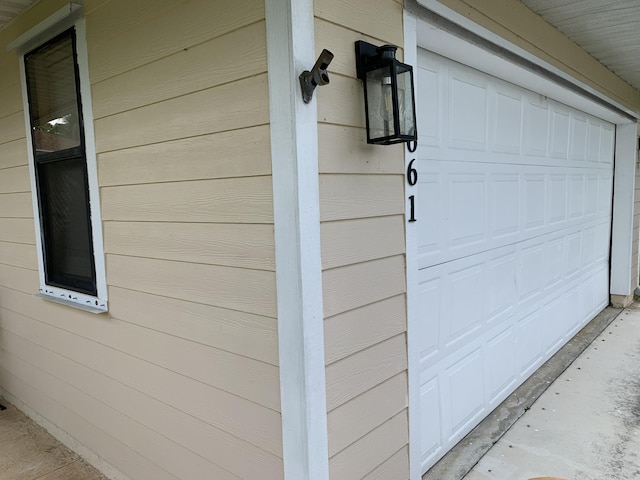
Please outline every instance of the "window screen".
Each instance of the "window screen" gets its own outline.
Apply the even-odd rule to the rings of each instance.
[[[90,211],[85,146],[74,28],[70,29],[24,56],[33,152],[43,251],[46,284],[92,295],[97,294]]]

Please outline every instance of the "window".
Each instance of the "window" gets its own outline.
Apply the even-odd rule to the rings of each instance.
[[[86,50],[81,49],[85,24],[81,20],[62,32],[48,30],[49,39],[33,47],[32,42],[22,56],[23,66],[23,95],[30,153],[31,182],[34,199],[35,221],[40,275],[40,296],[96,312],[107,311],[106,288],[97,184],[90,98],[86,70]]]

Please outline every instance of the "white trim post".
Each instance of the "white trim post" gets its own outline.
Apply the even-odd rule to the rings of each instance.
[[[302,71],[310,69],[315,62],[313,0],[265,0],[270,115],[278,322],[279,357],[284,469],[284,480],[325,480],[329,479],[324,349],[318,170],[317,108],[315,99],[308,104],[303,103],[298,77]]]
[[[421,476],[421,432],[420,391],[418,330],[417,279],[417,242],[417,228],[416,223],[406,222],[409,206],[407,201],[405,217],[406,254],[407,322],[408,387],[409,443],[409,463],[411,480],[419,480]],[[405,9],[403,17],[404,35],[404,62],[414,66],[416,106],[420,104],[418,100],[420,93],[416,83],[419,75],[417,59],[417,18]],[[417,152],[411,153],[405,148],[405,169],[413,158],[417,158]],[[418,135],[420,135],[420,127],[418,123]],[[405,188],[411,189],[415,187],[407,187],[405,182]],[[406,193],[405,198],[411,194]]]
[[[633,291],[635,287],[632,277],[635,273],[632,268],[633,224],[634,193],[635,185],[635,167],[637,158],[638,126],[634,123],[618,124],[616,128],[615,157],[613,188],[613,208],[611,252],[611,268],[610,291],[613,305],[619,304],[624,306],[632,300]]]

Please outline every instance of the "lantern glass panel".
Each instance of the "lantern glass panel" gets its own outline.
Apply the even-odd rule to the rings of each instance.
[[[370,140],[380,139],[396,135],[394,126],[395,122],[393,103],[392,66],[385,66],[365,73],[367,112],[369,125],[369,136]]]
[[[398,88],[399,122],[400,129],[399,134],[403,136],[415,136],[416,129],[415,120],[415,116],[413,100],[413,90],[412,73],[411,69],[401,64],[398,68],[397,82]]]

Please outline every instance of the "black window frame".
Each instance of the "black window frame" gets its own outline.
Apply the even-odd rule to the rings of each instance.
[[[78,62],[76,27],[71,27],[35,48],[24,54],[24,69],[29,111],[29,126],[32,143],[32,150],[38,208],[44,275],[46,285],[84,294],[94,297],[98,295],[95,252],[91,214],[91,207],[86,148],[86,141],[80,84],[81,80]],[[29,58],[66,39],[71,39],[73,62],[73,74],[75,78],[76,104],[77,109],[80,145],[52,152],[38,152],[36,147],[35,128],[33,122],[33,98],[29,78]],[[90,275],[82,277],[58,270],[54,266],[52,236],[53,208],[46,200],[49,196],[46,176],[49,168],[54,168],[57,163],[73,161],[80,161],[83,191],[81,192],[84,200],[85,224],[81,227],[87,236],[89,271]]]

